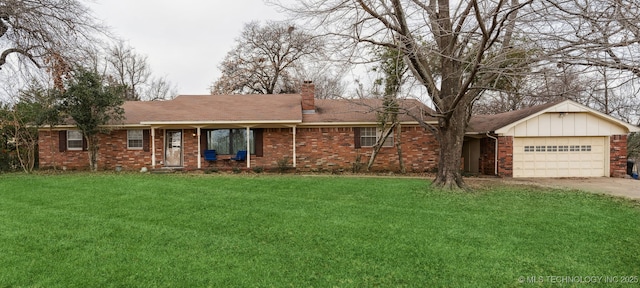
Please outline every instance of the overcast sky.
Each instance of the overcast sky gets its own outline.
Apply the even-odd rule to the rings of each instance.
[[[209,94],[208,87],[220,74],[217,67],[227,53],[234,45],[234,41],[239,35],[244,24],[253,20],[282,20],[286,16],[277,12],[275,7],[268,6],[261,0],[218,0],[214,1],[196,0],[165,0],[143,1],[119,0],[98,0],[90,6],[97,17],[111,27],[111,31],[124,40],[139,54],[146,55],[154,76],[165,77],[178,87],[178,94]]]

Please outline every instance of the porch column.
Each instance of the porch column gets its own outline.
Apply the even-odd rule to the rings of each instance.
[[[200,139],[201,135],[201,127],[197,127],[197,133],[196,131],[197,137],[197,145],[198,149],[197,154],[197,169],[201,169],[202,165],[201,164],[202,159],[201,158],[201,143]]]
[[[293,148],[293,158],[292,162],[293,168],[296,168],[297,166],[297,160],[296,139],[296,127],[298,127],[294,125],[292,128],[293,134],[292,140],[293,140],[292,146]]]
[[[155,128],[153,127],[151,127],[151,142],[152,160],[152,168],[155,169],[156,165],[156,160],[155,137]]]
[[[246,167],[249,168],[251,167],[250,162],[251,159],[250,154],[250,127],[247,126],[246,129],[246,146],[245,146],[247,151],[246,162]]]

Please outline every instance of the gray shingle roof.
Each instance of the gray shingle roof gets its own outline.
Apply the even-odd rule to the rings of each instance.
[[[301,106],[301,96],[297,94],[277,94],[275,95],[190,95],[180,96],[172,100],[153,102],[127,101],[123,106],[125,113],[124,124],[175,123],[187,123],[191,122],[204,123],[208,122],[222,123],[226,122],[241,123],[262,123],[287,121],[293,123],[330,123],[377,122],[376,108],[382,105],[381,100],[373,99],[315,99],[316,112],[312,114],[303,114]],[[419,101],[412,99],[400,100],[402,110],[410,111],[418,116],[422,110],[431,110]],[[415,121],[414,119],[403,114],[400,118],[401,121]]]
[[[492,115],[473,115],[470,120],[469,124],[467,128],[467,133],[484,133],[493,131],[530,116],[553,106],[561,102],[553,102],[545,104],[508,112]]]

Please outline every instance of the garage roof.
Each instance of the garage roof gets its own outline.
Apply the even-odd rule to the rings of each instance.
[[[626,128],[630,132],[640,132],[640,128],[588,107],[571,100],[563,100],[565,101],[554,102],[514,111],[507,112],[493,115],[480,115],[472,116],[468,126],[467,133],[474,134],[493,132],[498,134],[503,133],[521,123],[545,113],[559,113],[582,112],[588,113],[610,122]]]

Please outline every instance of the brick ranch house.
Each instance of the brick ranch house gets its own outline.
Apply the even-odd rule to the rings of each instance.
[[[301,94],[285,95],[219,95],[181,96],[169,101],[147,102],[126,102],[123,106],[126,118],[109,133],[101,135],[98,165],[101,169],[111,170],[120,167],[125,170],[176,168],[190,170],[233,167],[273,169],[285,164],[299,171],[351,171],[356,164],[366,165],[376,140],[381,134],[373,107],[381,107],[381,101],[370,99],[350,100],[314,99],[314,84],[304,83]],[[626,171],[626,136],[640,129],[571,101],[565,101],[497,115],[472,117],[464,144],[463,159],[465,172],[510,177],[552,177],[573,175],[622,177]],[[400,134],[394,133],[384,144],[374,164],[374,170],[399,171],[399,161],[394,142],[400,141],[405,168],[411,173],[436,170],[440,147],[433,134],[421,127],[412,117],[400,116]],[[42,128],[39,132],[39,155],[40,167],[63,167],[69,169],[88,169],[88,157],[82,136],[73,124]],[[418,115],[430,109],[418,100],[402,100],[400,105]],[[248,160],[237,163],[228,160],[240,150],[248,150]],[[205,150],[217,150],[217,161],[208,161],[204,159]],[[424,118],[427,122],[435,124],[435,119]]]

